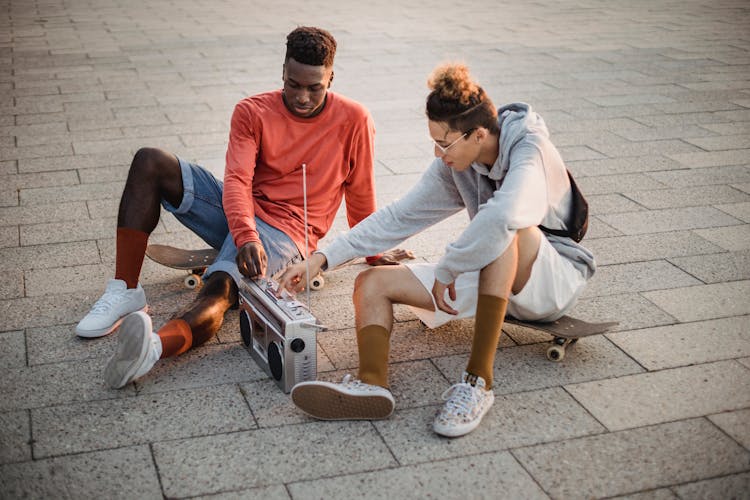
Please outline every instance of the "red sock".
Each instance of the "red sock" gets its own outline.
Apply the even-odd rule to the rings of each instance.
[[[125,281],[129,290],[137,287],[142,265],[144,260],[146,247],[149,234],[138,230],[124,227],[118,227],[116,237],[116,260],[115,279],[119,279]]]
[[[193,338],[191,329],[188,323],[181,319],[174,319],[166,323],[157,333],[161,340],[162,344],[162,351],[161,358],[163,358],[180,355],[189,349],[192,345]]]

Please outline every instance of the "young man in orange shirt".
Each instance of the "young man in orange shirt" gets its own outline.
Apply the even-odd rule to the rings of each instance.
[[[225,311],[239,300],[236,280],[274,274],[312,252],[329,229],[344,196],[349,226],[353,226],[376,209],[373,172],[374,126],[369,112],[360,104],[330,91],[336,43],[331,34],[319,28],[301,27],[288,34],[283,72],[283,89],[251,96],[237,103],[231,121],[224,184],[206,170],[162,150],[147,148],[139,150],[133,159],[120,204],[117,226],[115,275],[102,296],[76,327],[77,335],[90,338],[106,335],[121,325],[116,351],[105,369],[105,381],[111,388],[120,388],[148,372],[160,358],[178,355],[209,340],[220,329]],[[138,281],[148,239],[159,219],[161,205],[220,254],[206,272],[205,283],[194,302],[157,332],[152,331],[151,319],[146,313],[146,296]],[[306,163],[308,222],[308,249],[305,245],[302,178],[302,165]],[[403,251],[369,258],[371,265],[394,263],[407,255]]]

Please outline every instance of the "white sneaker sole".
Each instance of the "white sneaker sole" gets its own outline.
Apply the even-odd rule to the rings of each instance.
[[[480,424],[482,420],[494,403],[494,395],[492,395],[490,402],[484,412],[478,416],[475,420],[466,424],[453,426],[446,426],[438,424],[437,420],[433,422],[433,431],[437,434],[446,437],[459,437],[468,434],[477,428]]]
[[[111,333],[119,327],[123,320],[127,315],[133,313],[127,313],[121,317],[111,325],[107,327],[101,329],[91,330],[81,330],[77,325],[75,332],[77,336],[84,338],[97,338],[105,336]],[[148,304],[142,308],[133,312],[138,312],[138,311],[146,313],[148,312]]]
[[[115,352],[108,362],[104,372],[105,383],[111,388],[118,389],[123,387],[130,382],[144,361],[150,347],[151,335],[150,321],[144,312],[139,311],[126,316],[122,322],[122,327],[118,337],[118,344]]]
[[[303,382],[294,386],[291,394],[292,400],[297,407],[312,417],[323,420],[366,420],[383,419],[389,417],[393,412],[395,405],[393,400],[385,395],[371,394],[354,395],[348,392],[337,384],[333,384],[326,382]]]

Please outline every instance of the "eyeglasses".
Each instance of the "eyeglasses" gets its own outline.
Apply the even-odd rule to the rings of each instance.
[[[442,154],[446,154],[450,148],[459,142],[459,141],[472,133],[474,129],[470,129],[464,133],[450,144],[446,146],[442,146],[433,139],[432,141],[434,145]]]

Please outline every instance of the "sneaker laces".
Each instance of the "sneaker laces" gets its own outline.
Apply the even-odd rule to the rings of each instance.
[[[352,389],[371,391],[378,389],[380,387],[365,383],[358,379],[354,379],[351,374],[346,374],[343,378],[341,384],[346,387]]]
[[[443,411],[445,416],[449,418],[467,416],[471,414],[479,404],[478,391],[476,388],[465,382],[461,382],[455,384],[442,393],[442,399],[446,401]]]
[[[101,298],[95,302],[91,309],[91,313],[96,314],[107,313],[117,304],[121,303],[128,300],[125,293],[120,293],[108,291],[103,294]]]

